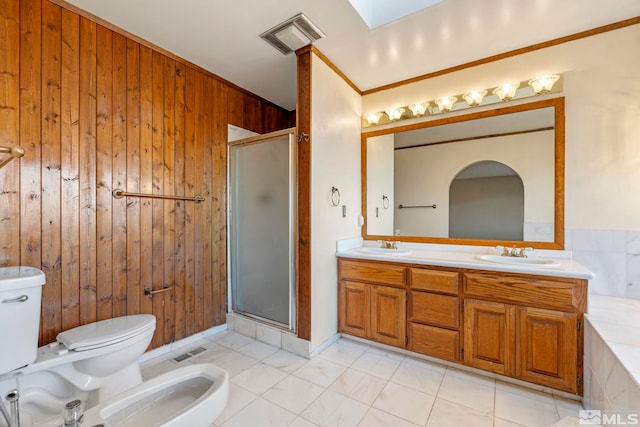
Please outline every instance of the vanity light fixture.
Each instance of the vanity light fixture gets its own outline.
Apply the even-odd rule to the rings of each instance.
[[[405,111],[405,109],[401,107],[399,108],[394,108],[396,107],[385,110],[385,112],[389,118],[389,120],[394,121],[400,119],[402,115]]]
[[[376,112],[374,113],[370,113],[366,115],[366,119],[369,124],[373,125],[377,124],[380,120],[382,116],[382,112]]]
[[[536,94],[548,93],[551,89],[560,76],[555,74],[551,75],[543,75],[532,79],[527,82],[532,87]]]
[[[481,104],[482,101],[487,94],[487,90],[472,90],[463,95],[463,98],[467,103],[470,107],[475,107]]]
[[[427,102],[418,102],[420,103],[416,103],[410,104],[408,108],[410,109],[412,113],[415,117],[419,117],[425,114],[425,112],[431,103]]]
[[[446,112],[450,111],[453,106],[458,99],[457,96],[444,96],[435,100],[437,106],[441,113],[442,112]]]
[[[507,101],[511,100],[514,96],[517,90],[520,85],[519,83],[504,83],[494,89],[492,92],[495,95],[502,101]]]

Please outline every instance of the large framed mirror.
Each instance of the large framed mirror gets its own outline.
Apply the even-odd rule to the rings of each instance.
[[[362,202],[364,218],[363,237],[367,240],[389,239],[406,242],[461,244],[486,246],[513,245],[547,249],[564,249],[564,98],[560,97],[448,117],[443,117],[412,124],[362,133]]]

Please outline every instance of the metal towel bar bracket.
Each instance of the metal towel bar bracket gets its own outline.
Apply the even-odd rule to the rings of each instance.
[[[152,194],[135,193],[127,192],[121,189],[115,189],[111,192],[115,198],[132,197],[154,198],[174,200],[180,200],[193,201],[199,203],[205,201],[205,198],[199,195],[193,197],[179,196]]]
[[[144,295],[148,296],[152,296],[156,294],[166,292],[171,290],[173,286],[165,284],[162,289],[156,290],[151,290],[151,288],[147,287],[144,288]]]

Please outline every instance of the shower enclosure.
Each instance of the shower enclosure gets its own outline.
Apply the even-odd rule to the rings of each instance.
[[[287,130],[230,142],[230,200],[229,207],[230,229],[230,261],[231,305],[232,311],[292,330],[295,324],[295,205],[296,173],[295,154],[296,145],[293,130]]]

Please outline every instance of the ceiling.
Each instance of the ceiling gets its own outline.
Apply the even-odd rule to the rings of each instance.
[[[366,90],[589,29],[640,15],[640,1],[636,0],[485,0],[449,0],[371,31],[347,0],[182,0],[178,2],[171,0],[66,0],[71,3],[218,75],[288,110],[294,109],[296,100],[296,60],[294,54],[284,56],[258,35],[301,11],[327,35],[314,45],[361,90]]]

